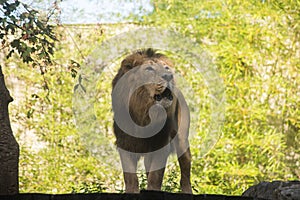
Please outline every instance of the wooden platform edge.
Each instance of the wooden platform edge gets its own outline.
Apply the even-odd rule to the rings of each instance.
[[[191,195],[193,194],[172,193],[159,191],[148,191],[144,190],[146,191],[142,191],[138,194],[113,193],[100,193],[78,194],[52,194],[30,193],[22,193],[14,195],[0,195],[0,200],[58,200],[267,200],[265,199],[257,198],[253,197],[233,196],[222,195],[208,194],[197,194]]]

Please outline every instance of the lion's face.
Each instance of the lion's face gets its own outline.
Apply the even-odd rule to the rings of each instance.
[[[135,123],[141,126],[144,126],[150,123],[149,112],[153,105],[159,105],[165,108],[167,115],[174,116],[177,103],[176,95],[172,92],[175,87],[174,75],[171,67],[173,66],[172,62],[165,56],[150,49],[139,51],[128,56],[122,61],[121,66],[112,83],[114,96],[114,110],[121,110],[128,107],[131,117]]]
[[[174,77],[172,69],[165,63],[161,61],[156,61],[155,63],[152,59],[148,61],[144,62],[141,66],[137,67],[137,75],[136,77],[144,82],[148,83],[144,85],[143,84],[143,89],[147,90],[148,93],[154,104],[159,104],[165,108],[169,107],[173,102],[174,95],[172,92],[175,83],[174,81]]]

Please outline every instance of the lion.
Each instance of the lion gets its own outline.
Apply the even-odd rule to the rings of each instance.
[[[122,166],[126,193],[139,193],[139,187],[138,178],[136,173],[138,160],[143,156],[147,177],[147,190],[161,190],[163,178],[168,156],[174,151],[177,155],[181,172],[180,186],[183,193],[192,193],[190,180],[191,158],[188,139],[189,131],[189,110],[180,92],[176,87],[174,78],[173,65],[170,59],[153,49],[149,48],[136,51],[123,60],[117,74],[112,81],[112,101],[114,116],[114,122],[113,127],[117,146]]]

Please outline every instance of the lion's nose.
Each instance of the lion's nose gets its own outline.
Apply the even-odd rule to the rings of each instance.
[[[167,73],[166,73],[162,75],[162,78],[166,80],[167,81],[171,81],[173,78],[173,74]]]

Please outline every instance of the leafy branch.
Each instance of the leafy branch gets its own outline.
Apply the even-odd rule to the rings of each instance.
[[[57,38],[54,32],[54,25],[50,25],[50,19],[53,14],[58,8],[56,0],[53,4],[53,7],[47,15],[45,16],[38,12],[37,10],[33,9],[26,4],[21,2],[17,0],[13,1],[0,0],[0,34],[1,44],[0,48],[6,50],[6,57],[9,58],[15,53],[19,55],[23,62],[27,63],[31,63],[35,66],[40,66],[41,74],[45,74],[46,66],[51,63],[51,55],[53,55],[55,41],[57,41]]]

